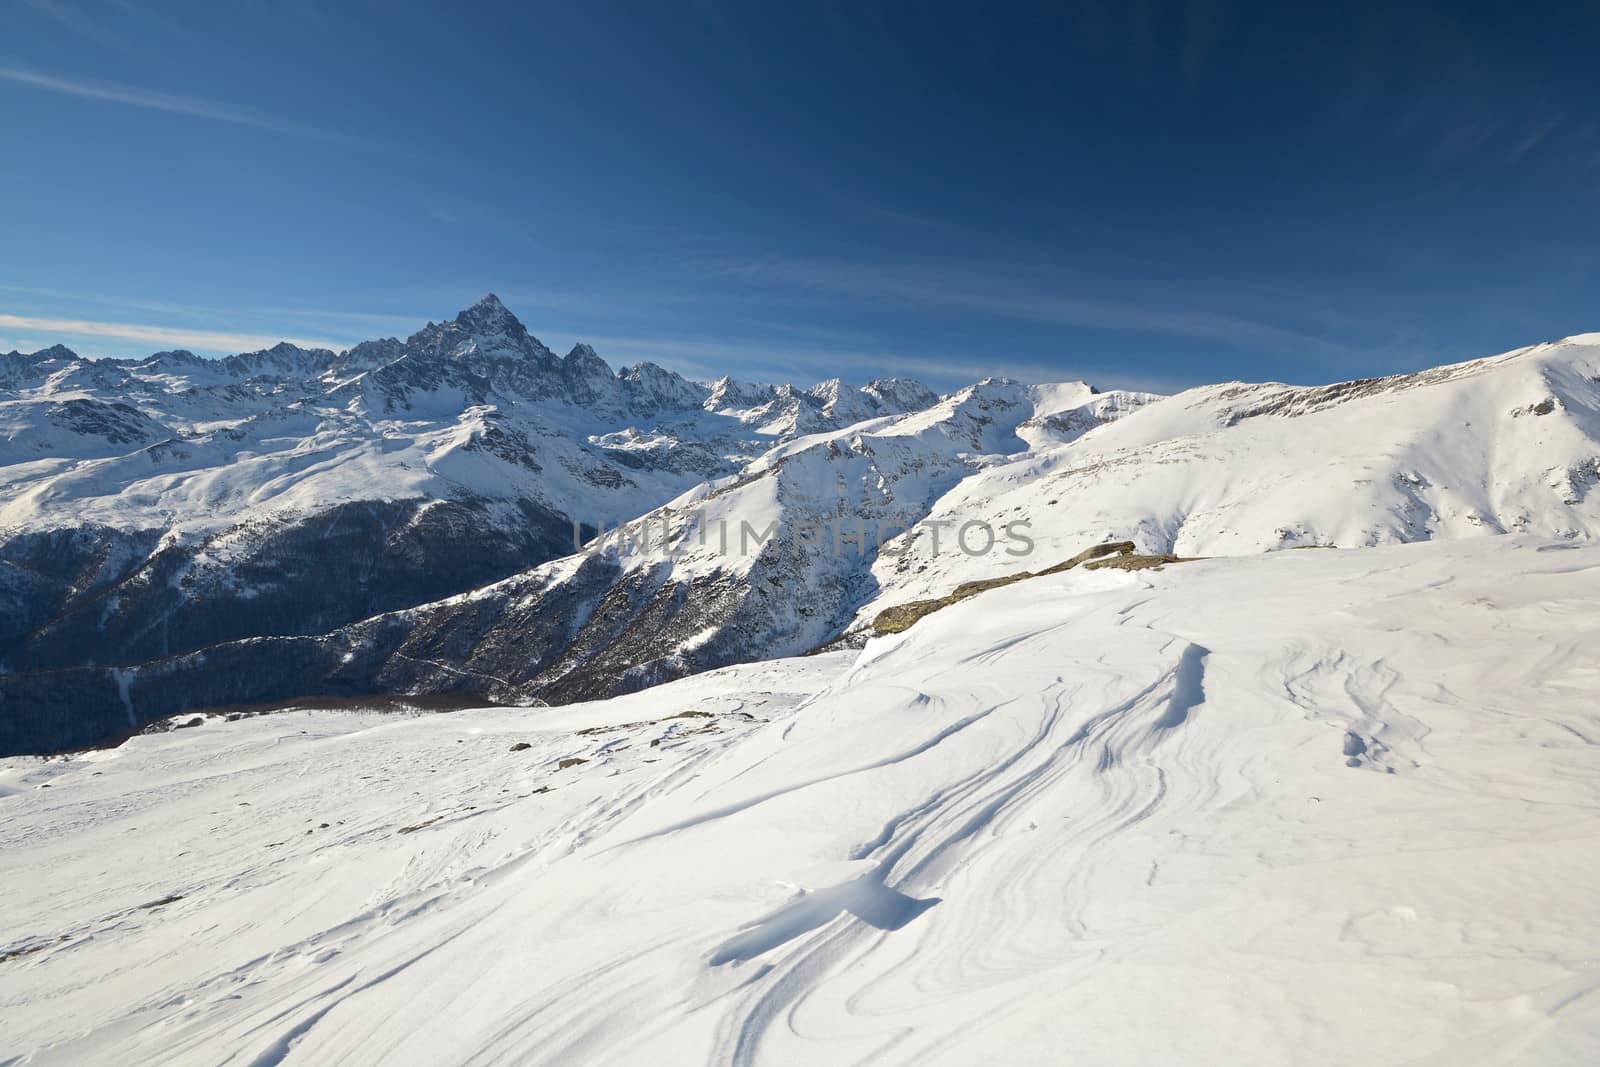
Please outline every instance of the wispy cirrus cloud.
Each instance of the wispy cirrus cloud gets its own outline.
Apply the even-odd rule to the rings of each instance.
[[[1353,346],[1326,330],[1330,316],[1318,308],[1295,319],[1241,306],[1247,303],[1266,304],[1270,286],[1247,302],[1241,293],[1198,293],[1195,284],[1167,285],[1145,282],[1117,285],[1089,280],[1085,272],[1027,272],[987,263],[906,264],[888,265],[765,257],[727,263],[712,269],[745,282],[779,286],[791,293],[813,291],[885,301],[928,310],[955,309],[996,319],[1111,332],[1139,333],[1243,346],[1267,351],[1313,353],[1329,359],[1349,355]],[[1211,298],[1197,304],[1195,296]]]
[[[132,298],[43,287],[0,283],[0,293],[14,293],[29,298],[45,298],[45,304],[78,308],[116,309],[108,314],[132,311],[180,320],[264,320],[291,330],[325,331],[348,340],[367,340],[390,335],[406,336],[420,328],[427,315],[421,313],[408,315],[386,313],[321,309],[303,306],[235,304],[224,306]],[[82,314],[75,311],[71,318],[82,319]]]
[[[62,337],[84,337],[107,338],[160,346],[176,346],[214,353],[229,353],[262,349],[284,341],[307,348],[339,349],[345,346],[337,342],[320,339],[290,338],[256,334],[199,330],[150,325],[0,314],[0,328],[33,332],[58,340]]]
[[[58,0],[22,0],[26,7],[51,20],[60,27],[88,39],[105,48],[124,52],[131,51],[131,47],[126,40],[76,5]]]
[[[111,83],[81,80],[56,76],[13,65],[0,64],[0,80],[42,91],[85,99],[102,101],[254,128],[284,135],[364,147],[375,147],[377,142],[362,136],[281,117],[256,112],[209,100]]]

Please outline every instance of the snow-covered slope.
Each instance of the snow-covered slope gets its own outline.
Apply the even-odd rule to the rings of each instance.
[[[72,758],[0,762],[0,850],[9,871],[0,926],[0,1059],[49,1064],[951,1063],[1591,1064],[1600,1056],[1600,930],[1600,708],[1600,547],[1514,536],[1353,550],[1273,553],[1173,565],[1160,572],[1069,572],[984,593],[860,651],[726,669],[619,699],[528,714],[508,709],[406,719],[311,711],[203,725]]]
[[[1308,388],[1234,383],[1189,390],[1059,441],[964,480],[932,508],[925,523],[885,551],[873,571],[885,596],[872,607],[943,594],[962,581],[1054,563],[1097,541],[1131,539],[1144,551],[1209,556],[1318,545],[1348,547],[1517,532],[1590,540],[1600,530],[1600,336],[1592,333],[1416,374]],[[934,548],[934,534],[973,521],[1026,523],[1037,549],[1026,559],[975,558]]]

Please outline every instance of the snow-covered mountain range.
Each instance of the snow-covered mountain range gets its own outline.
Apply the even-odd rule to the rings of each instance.
[[[456,594],[573,551],[574,531],[635,517],[709,478],[732,473],[778,440],[928,406],[938,398],[920,383],[886,378],[857,390],[834,380],[806,389],[722,380],[706,386],[646,362],[615,372],[586,344],[557,358],[491,294],[447,323],[429,324],[408,340],[369,341],[341,354],[286,345],[218,361],[170,351],[139,361],[82,359],[65,348],[0,356],[0,668],[10,676],[91,666],[115,669],[257,637],[319,634],[363,618]],[[0,750],[18,744],[15,706],[0,714]],[[90,710],[88,732],[70,731],[75,742],[114,723]]]
[[[1166,397],[989,379],[941,398],[913,381],[797,386],[693,382],[648,363],[613,372],[588,345],[556,357],[491,295],[447,323],[336,354],[284,346],[216,362],[168,352],[138,362],[83,360],[60,348],[0,359],[0,752],[80,745],[187,708],[330,694],[456,694],[519,703],[595,698],[750,659],[800,654],[864,628],[884,606],[948,594],[957,584],[1049,566],[1096,542],[1130,539],[1143,551],[1216,556],[1313,545],[1349,547],[1507,532],[1587,540],[1600,524],[1600,335],[1587,335],[1418,374],[1311,388],[1230,383]],[[605,532],[574,553],[574,529]]]

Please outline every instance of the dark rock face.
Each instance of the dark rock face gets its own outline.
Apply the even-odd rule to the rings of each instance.
[[[861,391],[876,399],[886,413],[905,413],[924,409],[938,402],[939,396],[923,384],[911,379],[888,378],[872,380]]]
[[[86,598],[94,598],[134,568],[153,551],[160,539],[160,531],[120,531],[102,526],[87,525],[79,528],[22,534],[0,543],[0,664],[11,670],[18,669],[19,654],[31,635]]]
[[[59,750],[95,743],[153,720],[197,708],[258,703],[315,695],[343,697],[368,694],[463,695],[499,702],[560,704],[632,692],[693,673],[759,657],[795,654],[809,650],[818,618],[825,628],[843,627],[862,590],[823,587],[808,594],[796,590],[791,576],[805,566],[794,541],[771,542],[748,576],[673,580],[666,566],[625,571],[613,557],[586,554],[574,572],[557,579],[524,574],[468,595],[369,618],[323,634],[220,640],[189,652],[106,666],[71,666],[0,675],[0,753]]]
[[[342,681],[332,645],[316,639],[274,637],[225,644],[132,669],[89,666],[0,676],[0,754],[62,751],[100,743],[131,733],[139,726],[163,715],[146,709],[169,709],[168,714],[193,708],[284,699],[313,692],[347,696],[365,691]],[[305,689],[309,680],[322,680],[322,688]]]
[[[13,673],[91,664],[132,664],[248,637],[319,634],[371,615],[424,603],[495,580],[572,550],[571,521],[523,501],[514,516],[496,518],[485,505],[465,501],[416,501],[362,502],[332,508],[290,525],[263,525],[259,532],[235,529],[196,544],[163,547],[135,560],[135,540],[114,531],[77,531],[78,574],[65,582],[60,570],[71,554],[52,561],[50,549],[60,538],[46,538],[25,555],[7,544],[0,560],[13,565],[23,600],[39,597],[29,616],[35,626],[0,629],[0,658]],[[204,563],[213,545],[227,541],[230,557],[225,567]],[[55,604],[42,592],[55,589]]]
[[[72,399],[48,408],[47,416],[52,423],[65,430],[82,435],[101,437],[112,444],[137,445],[167,436],[161,427],[135,408],[125,403],[108,404],[88,399]]]
[[[640,417],[651,418],[662,412],[687,411],[699,408],[709,393],[704,387],[687,381],[680,376],[653,363],[643,362],[620,371],[618,376],[631,409]]]
[[[441,599],[571,551],[573,531],[567,518],[524,504],[516,516],[493,521],[483,505],[446,501],[349,504],[289,526],[270,527],[225,569],[211,573],[196,565],[206,546],[158,549],[159,531],[130,534],[94,527],[26,536],[0,546],[0,754],[52,751],[91,744],[168,714],[200,707],[281,699],[312,694],[350,695],[380,692],[382,664],[409,631],[411,620],[394,610]],[[451,692],[462,687],[442,679],[418,691]],[[338,629],[360,619],[371,619],[357,628]]]

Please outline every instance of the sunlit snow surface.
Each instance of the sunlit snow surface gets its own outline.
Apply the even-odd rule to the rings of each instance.
[[[0,1063],[74,1064],[921,1063],[1597,1063],[1600,1044],[1600,548],[1503,537],[1348,551],[1291,551],[1170,566],[1162,572],[1069,572],[984,593],[860,651],[727,669],[605,703],[411,718],[309,711],[202,725],[67,760],[0,762],[0,955],[0,1026]]]

